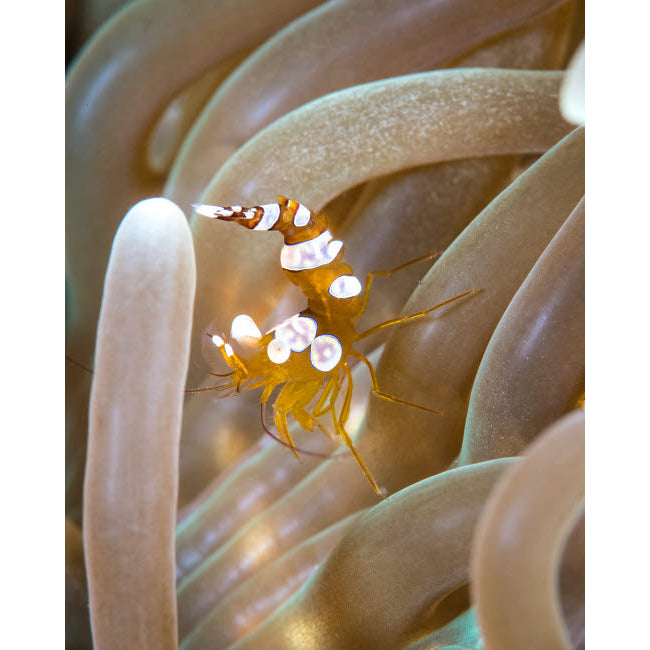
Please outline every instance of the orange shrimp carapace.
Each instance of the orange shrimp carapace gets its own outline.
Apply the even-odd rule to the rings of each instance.
[[[287,416],[291,415],[306,430],[322,428],[316,418],[330,413],[334,430],[348,446],[376,493],[380,494],[379,486],[355,448],[345,427],[349,417],[353,383],[348,358],[357,358],[369,368],[374,393],[382,399],[440,415],[441,412],[411,403],[380,390],[373,367],[367,358],[352,347],[355,342],[381,329],[419,318],[442,306],[476,292],[470,290],[416,314],[395,318],[360,332],[354,326],[365,311],[374,275],[387,275],[418,261],[433,257],[428,255],[406,263],[394,270],[369,273],[363,285],[343,259],[343,242],[332,237],[325,216],[314,213],[300,203],[279,196],[278,202],[254,207],[194,205],[196,212],[202,216],[235,222],[254,231],[278,230],[285,238],[280,261],[286,277],[301,289],[307,300],[307,308],[281,323],[263,335],[251,317],[241,314],[233,319],[230,333],[232,344],[217,334],[207,334],[232,370],[229,383],[219,388],[264,388],[260,400],[263,408],[275,389],[282,386],[273,405],[274,421],[281,441],[298,454],[287,425]],[[336,401],[345,384],[345,392],[342,406],[337,414]]]

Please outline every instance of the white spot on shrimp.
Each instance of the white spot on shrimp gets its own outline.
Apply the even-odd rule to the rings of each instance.
[[[318,236],[310,240],[291,245],[284,245],[281,252],[281,264],[284,269],[297,271],[316,268],[327,264],[334,260],[343,246],[343,242],[336,240],[332,240],[332,236],[328,229]]]
[[[220,216],[225,216],[227,217],[232,215],[232,210],[224,207],[212,205],[202,204],[193,204],[194,210],[199,214],[203,216],[214,218],[218,218]]]
[[[239,343],[245,345],[256,345],[262,336],[261,332],[252,318],[245,314],[240,314],[233,319],[231,326],[231,336]]]
[[[359,295],[362,289],[360,281],[353,275],[342,275],[333,280],[329,288],[329,293],[336,298],[349,298]]]
[[[227,357],[231,357],[235,354],[234,353],[233,349],[229,343],[225,343],[224,348],[225,353]]]
[[[311,215],[310,211],[306,207],[300,204],[294,216],[293,222],[295,226],[300,227],[307,225],[310,221]]]
[[[248,210],[247,210],[243,213],[244,217],[248,219],[252,219],[256,214],[256,210],[254,209],[250,209]]]
[[[273,363],[280,364],[284,363],[289,357],[291,352],[287,343],[283,340],[274,338],[267,346],[267,353],[268,357]]]
[[[332,260],[336,258],[340,251],[343,245],[343,242],[339,240],[332,240],[327,246],[327,252],[329,256],[330,256]]]
[[[263,231],[270,230],[278,220],[280,213],[280,206],[277,204],[269,204],[261,206],[263,213],[262,219],[260,221],[252,230],[259,230]]]
[[[242,208],[242,206],[238,206],[239,205],[235,206],[231,206],[231,210],[234,212],[241,212]]]
[[[310,358],[312,365],[318,370],[324,372],[328,372],[338,365],[342,355],[342,347],[340,342],[335,336],[325,334],[315,338],[311,345]]]
[[[313,318],[307,317],[303,317],[298,314],[278,325],[275,329],[274,334],[275,339],[283,341],[288,345],[289,349],[295,352],[303,352],[312,342],[316,334],[318,326],[317,322]]]
[[[220,347],[224,345],[224,341],[223,338],[216,334],[211,337],[211,339],[215,346]]]

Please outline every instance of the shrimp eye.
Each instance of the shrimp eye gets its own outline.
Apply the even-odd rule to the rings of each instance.
[[[284,340],[274,338],[274,339],[270,341],[267,347],[267,354],[269,358],[273,363],[280,364],[284,363],[289,358],[291,351],[288,344]]]

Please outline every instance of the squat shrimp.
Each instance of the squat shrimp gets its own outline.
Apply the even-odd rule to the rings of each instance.
[[[380,390],[373,366],[367,358],[353,347],[354,343],[382,329],[417,319],[447,304],[475,293],[477,289],[471,289],[417,313],[392,319],[357,333],[355,326],[367,307],[373,278],[378,275],[387,275],[432,256],[423,256],[389,271],[372,272],[367,275],[364,287],[343,258],[343,242],[332,238],[325,215],[313,213],[306,206],[281,196],[276,203],[249,207],[194,204],[195,211],[202,216],[233,222],[256,231],[277,230],[285,237],[280,259],[286,278],[300,288],[307,300],[307,308],[281,323],[263,335],[251,317],[243,314],[236,316],[231,324],[231,338],[235,346],[217,334],[208,334],[230,368],[230,382],[218,388],[223,390],[263,388],[260,400],[262,411],[276,388],[282,386],[273,404],[273,418],[281,442],[290,447],[295,455],[299,456],[288,428],[287,418],[290,414],[306,431],[322,428],[316,419],[330,412],[334,432],[343,439],[376,493],[381,494],[377,482],[356,449],[345,427],[350,414],[353,383],[348,358],[356,358],[366,365],[370,374],[372,390],[379,398],[442,416],[441,411],[414,404]],[[336,401],[345,383],[345,392],[342,407],[336,413]]]

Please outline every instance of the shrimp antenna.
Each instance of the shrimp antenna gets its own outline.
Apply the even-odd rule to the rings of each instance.
[[[184,392],[188,394],[211,391],[222,391],[233,387],[233,385],[229,383],[226,384],[216,385],[205,387],[185,389]],[[68,355],[65,355],[65,359],[69,362],[85,371],[85,372],[93,376],[94,372],[93,369],[82,364]],[[232,376],[233,372],[221,374],[214,373],[209,371],[205,371],[209,374],[218,377],[225,377]]]
[[[192,361],[191,364],[194,367],[210,375],[217,377],[227,377],[232,375],[234,371],[229,372],[221,374],[210,371],[205,369],[206,368],[195,361]]]
[[[282,440],[266,427],[264,416],[264,411],[265,403],[261,403],[260,406],[261,423],[265,433],[280,444],[293,451],[294,448],[289,444]],[[306,455],[328,459],[338,459],[340,456],[333,456],[333,454],[326,454],[307,450],[295,447],[296,451]]]
[[[213,385],[205,387],[192,388],[183,390],[187,394],[191,394],[203,392],[214,391],[216,392],[223,391],[233,388],[233,384],[228,383],[224,384],[218,385]]]
[[[228,377],[234,374],[234,371],[233,371],[226,373],[221,374],[212,372],[210,371],[205,371],[209,374],[216,377]]]
[[[80,368],[86,372],[92,375],[93,374],[93,370],[85,365],[80,363],[70,356],[66,354],[65,357],[66,361],[67,361]]]

